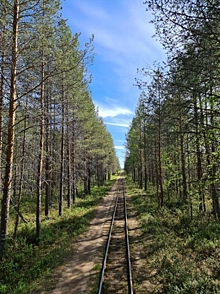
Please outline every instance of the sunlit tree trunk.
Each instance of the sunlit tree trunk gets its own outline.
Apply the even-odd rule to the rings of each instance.
[[[38,244],[40,240],[41,228],[41,207],[42,187],[43,167],[44,147],[44,138],[45,126],[44,128],[45,120],[45,111],[44,107],[45,99],[45,84],[44,80],[45,74],[45,65],[44,56],[44,52],[42,49],[42,53],[41,74],[42,81],[41,86],[40,96],[41,104],[41,113],[40,130],[40,134],[39,151],[38,160],[37,181],[37,193],[36,214],[36,243]]]
[[[148,179],[148,170],[147,166],[148,168],[147,152],[147,148],[146,133],[146,121],[144,118],[144,135],[143,133],[144,139],[144,190],[147,191]]]
[[[66,127],[66,131],[67,149],[67,204],[69,209],[71,206],[72,198],[71,200],[72,190],[72,178],[71,161],[71,148],[70,123],[69,103],[69,100],[67,96],[66,114],[67,116],[66,121],[67,119]]]
[[[49,90],[47,89],[45,97],[46,106],[45,127],[45,154],[46,152],[45,161],[45,178],[46,182],[45,191],[45,216],[47,217],[49,216],[49,212],[51,199],[51,153],[51,119],[50,104],[51,106],[50,96],[51,94]]]
[[[60,158],[61,156],[60,169],[60,183],[59,200],[59,216],[61,216],[63,212],[63,194],[64,186],[63,188],[64,176],[64,119],[65,115],[64,106],[64,85],[62,85],[61,96],[62,96],[61,101],[61,106],[62,110],[61,117],[61,151]],[[64,83],[64,79],[63,77],[63,81]]]
[[[139,147],[139,152],[138,157],[139,155],[138,166],[138,178],[139,188],[142,189],[143,187],[143,175],[142,158],[142,146],[141,148],[142,142],[142,134],[141,121],[140,119],[139,128],[139,139],[138,143]]]
[[[4,91],[5,85],[4,77],[5,71],[5,53],[3,49],[1,56],[1,72],[0,89],[0,187],[2,184],[2,147],[2,141],[3,129],[2,131],[3,125],[3,109],[4,111],[3,103],[4,95],[5,89]],[[2,33],[2,39],[1,37],[2,45],[4,42],[4,30]]]
[[[159,109],[158,126],[158,165],[159,177],[160,195],[160,206],[162,207],[164,204],[164,196],[163,179],[162,162],[162,137],[161,130],[162,126],[161,119],[162,112],[161,111],[161,95],[160,90],[161,92],[160,85],[158,85],[158,95],[159,95],[158,99],[159,105],[158,104]]]
[[[163,182],[162,166],[162,162],[161,158],[162,154],[161,147],[161,118],[159,118],[159,128],[158,145],[158,157],[159,173],[159,177],[160,193],[160,206],[162,207],[164,203],[164,199]]]
[[[77,202],[76,201],[77,193],[77,186],[76,169],[76,143],[75,126],[75,120],[73,117],[72,126],[72,158],[72,168],[73,184],[72,190],[73,196],[72,194],[73,199],[73,203]]]
[[[6,154],[6,160],[5,173],[3,187],[3,195],[1,211],[0,241],[0,256],[4,255],[6,249],[7,233],[8,230],[9,212],[12,181],[13,162],[14,154],[15,125],[16,117],[16,101],[17,97],[16,93],[17,69],[18,42],[18,31],[19,9],[19,0],[14,0],[13,21],[13,35],[12,48],[11,71],[10,96],[9,97],[9,111],[8,115],[9,119],[8,124],[8,132]]]
[[[15,221],[14,234],[14,239],[18,238],[17,237],[17,233],[19,222],[19,217],[21,200],[22,196],[23,186],[24,174],[25,162],[26,144],[26,137],[27,119],[26,114],[25,112],[24,126],[22,142],[22,151],[20,165],[20,174],[18,192],[17,198],[16,213]],[[26,109],[27,107],[27,102],[26,104]]]

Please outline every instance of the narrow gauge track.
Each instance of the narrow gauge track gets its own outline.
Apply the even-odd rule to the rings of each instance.
[[[105,254],[103,260],[101,274],[99,283],[98,294],[111,294],[115,293],[120,294],[134,294],[133,290],[130,258],[129,241],[128,232],[127,217],[126,200],[125,193],[124,178],[121,176],[117,179],[116,196],[115,203],[112,218],[105,250]]]

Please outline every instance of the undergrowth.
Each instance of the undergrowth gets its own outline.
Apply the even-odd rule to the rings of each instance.
[[[111,188],[115,179],[114,177],[112,180],[107,182],[104,187],[92,187],[92,195],[77,200],[77,204],[72,205],[71,209],[64,209],[63,215],[59,217],[55,205],[50,212],[49,218],[42,218],[41,229],[41,238],[40,243],[37,247],[33,242],[35,234],[35,219],[33,216],[33,199],[29,199],[29,205],[27,199],[23,206],[23,214],[28,221],[19,225],[18,235],[16,241],[12,239],[13,227],[13,217],[11,217],[9,228],[9,233],[6,254],[0,264],[0,294],[15,294],[38,293],[39,285],[48,281],[55,268],[63,263],[64,258],[76,251],[74,244],[76,239],[81,233],[85,231],[88,226],[89,222],[93,217],[97,206]],[[42,208],[42,216],[43,214],[43,206]]]
[[[204,214],[195,213],[192,219],[187,205],[179,203],[176,199],[171,199],[165,203],[164,207],[158,209],[158,205],[153,187],[149,187],[147,192],[140,190],[127,178],[127,192],[131,196],[133,205],[139,217],[139,221],[142,233],[140,242],[136,246],[136,250],[141,251],[141,262],[136,274],[134,273],[135,280],[134,283],[141,293],[144,293],[142,286],[147,279],[148,285],[151,289],[150,293],[195,294],[199,294],[220,293],[220,223],[211,217]]]

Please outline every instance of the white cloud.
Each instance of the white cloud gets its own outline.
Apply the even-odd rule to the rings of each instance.
[[[129,124],[121,123],[114,122],[116,123],[110,122],[105,122],[105,124],[110,125],[122,127],[127,128],[129,127]]]
[[[72,2],[74,3],[83,2],[80,4],[72,4],[74,10],[76,7],[80,12],[68,20],[80,29],[81,33],[85,34],[87,39],[94,33],[95,38],[94,43],[96,51],[103,59],[112,62],[119,67],[135,63],[137,68],[139,61],[143,66],[144,59],[149,58],[153,61],[158,53],[158,52],[162,51],[162,46],[152,38],[154,31],[153,25],[149,23],[150,18],[148,13],[145,11],[145,7],[141,0],[120,0],[119,4],[109,7],[110,4],[93,1],[92,2],[80,1]],[[83,13],[83,22],[81,16]]]
[[[103,118],[106,125],[118,127],[122,128],[123,132],[125,132],[125,128],[127,128],[128,129],[131,122],[132,116],[133,118],[134,113],[126,107],[120,106],[119,106],[117,101],[118,100],[107,97],[105,97],[102,102],[94,102],[97,107],[99,115]]]
[[[70,2],[71,10],[75,12],[69,18],[69,23],[78,28],[82,35],[83,42],[87,41],[93,33],[95,37],[94,42],[95,52],[99,59],[100,64],[104,66],[108,63],[107,69],[113,85],[107,87],[115,87],[125,95],[120,97],[121,101],[134,108],[139,97],[139,90],[134,87],[135,81],[135,77],[137,77],[137,68],[141,68],[146,65],[146,59],[148,64],[152,64],[155,59],[158,59],[158,55],[164,55],[161,45],[152,38],[154,31],[153,25],[149,23],[151,16],[147,13],[142,1],[138,0],[121,0],[111,4],[112,1],[104,1],[96,0],[92,1],[86,0],[77,1],[65,0]],[[112,112],[108,112],[107,110],[99,107],[100,116],[104,117],[117,115],[117,109]],[[94,69],[93,77],[95,81],[100,78]],[[122,112],[122,114],[129,114],[129,112]],[[95,58],[94,64],[97,62]]]
[[[91,87],[93,99],[98,107],[100,116],[103,117],[105,123],[112,132],[114,141],[119,137],[126,133],[132,119],[140,92],[133,84],[135,84],[135,77],[137,77],[137,68],[141,68],[148,65],[151,66],[155,60],[160,60],[165,59],[165,55],[161,45],[151,36],[155,33],[153,25],[149,23],[151,16],[146,11],[146,7],[141,0],[120,0],[116,1],[90,0],[81,0],[79,1],[65,0],[65,6],[67,7],[64,18],[68,18],[68,24],[73,28],[74,32],[81,32],[80,41],[83,45],[94,33],[94,39],[93,43],[96,55],[94,61],[94,65],[88,70],[92,70],[93,80]],[[116,148],[116,151],[122,161],[124,157],[122,148]],[[121,147],[121,142],[117,142],[117,147]],[[114,99],[106,97],[108,95],[115,98]]]
[[[124,146],[115,146],[115,149],[122,150],[126,149],[125,148]]]
[[[120,107],[114,106],[116,107],[100,107],[98,108],[99,112],[99,115],[104,118],[109,117],[115,117],[119,115],[129,115],[133,113],[128,109],[126,108]]]
[[[105,97],[102,102],[95,102],[95,104],[97,107],[99,115],[100,116],[104,118],[114,118],[117,116],[133,116],[134,113],[125,106],[120,106],[118,101],[116,99],[108,98],[110,97]]]

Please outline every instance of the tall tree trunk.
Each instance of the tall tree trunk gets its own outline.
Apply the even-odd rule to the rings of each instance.
[[[139,188],[142,189],[143,187],[143,172],[142,168],[143,170],[142,165],[142,147],[141,149],[142,139],[141,126],[140,124],[139,133],[140,131],[139,140],[139,157],[138,172],[138,178]]]
[[[199,206],[199,210],[202,211],[203,207],[202,203],[203,199],[202,193],[202,174],[203,176],[202,167],[202,161],[200,147],[200,141],[199,124],[198,111],[197,102],[196,93],[193,93],[194,112],[195,125],[196,139],[196,147],[197,165],[197,169],[198,187],[198,191],[200,203]]]
[[[19,222],[19,217],[21,200],[22,196],[23,186],[24,175],[25,159],[26,140],[26,138],[27,117],[25,113],[24,128],[23,133],[22,150],[22,156],[20,164],[20,171],[19,188],[17,198],[17,204],[15,221],[14,234],[14,239],[18,238],[17,237],[17,233]],[[27,108],[27,103],[26,106]]]
[[[71,206],[72,184],[71,161],[71,157],[70,136],[70,132],[69,109],[69,105],[68,96],[67,99],[67,104],[66,108],[67,120],[66,134],[67,146],[67,161],[68,159],[67,168],[67,203],[69,209]]]
[[[211,189],[212,201],[213,213],[216,219],[220,220],[220,211],[219,198],[217,192],[217,188],[215,182],[217,174],[218,169],[216,155],[216,141],[215,132],[214,127],[215,129],[214,114],[214,103],[215,102],[211,101],[211,105],[210,110],[211,111],[210,124],[212,126],[211,133],[211,150],[212,154],[211,171]]]
[[[83,171],[84,175],[83,177],[84,179],[83,178],[84,184],[84,197],[89,194],[88,191],[88,169],[87,156],[86,147],[84,147],[84,156],[83,160],[84,168],[83,167],[84,171],[84,173]]]
[[[60,188],[59,205],[59,216],[61,216],[63,212],[63,187],[64,169],[64,87],[62,84],[62,106],[61,104],[62,110],[61,127],[61,139],[60,162]]]
[[[2,162],[2,140],[3,130],[2,132],[3,124],[3,104],[4,96],[5,88],[4,90],[5,84],[4,80],[5,62],[5,53],[3,50],[1,57],[1,72],[0,89],[0,187],[2,184],[2,166],[1,168]],[[2,43],[4,43],[4,31],[3,29],[2,36]]]
[[[64,85],[62,85],[62,96],[61,105],[62,109],[61,120],[61,151],[60,174],[60,183],[59,200],[59,216],[61,216],[63,212],[63,189],[64,171]],[[63,80],[64,82],[64,77]]]
[[[4,255],[6,248],[7,236],[9,216],[10,198],[11,194],[12,178],[12,174],[14,153],[15,126],[16,116],[16,91],[17,65],[18,43],[18,31],[19,9],[19,0],[14,0],[13,29],[12,55],[11,68],[11,76],[9,110],[8,133],[7,141],[6,158],[5,174],[4,178],[3,193],[1,212],[0,238],[0,256]]]
[[[91,195],[91,165],[90,156],[88,159],[88,163],[87,167],[88,177],[87,186],[88,194]]]
[[[37,245],[40,241],[41,227],[41,207],[42,187],[42,183],[43,167],[44,147],[44,135],[45,129],[44,131],[45,117],[45,111],[44,107],[45,101],[45,81],[44,83],[45,71],[44,52],[42,49],[42,51],[41,75],[42,81],[40,94],[41,104],[41,111],[40,132],[40,136],[39,151],[38,160],[37,181],[37,193],[36,214],[36,241]]]
[[[157,150],[157,146],[158,148],[156,139],[155,137],[154,144],[154,153],[155,169],[154,184],[155,185],[156,183],[156,194],[158,202],[159,207],[161,205],[160,201],[159,192],[159,174],[158,161],[157,154],[158,156]]]
[[[191,189],[191,171],[190,164],[191,160],[190,155],[191,154],[189,144],[190,146],[190,140],[188,132],[186,135],[186,150],[187,158],[186,156],[187,164],[188,169],[187,167],[188,173],[187,172],[188,183],[187,190],[190,191]],[[190,194],[189,198],[190,204],[190,210],[191,220],[193,217],[193,208],[192,201],[192,197]]]
[[[144,119],[144,190],[147,191],[148,178],[147,161],[147,149],[146,134],[146,122]]]
[[[111,179],[111,169],[109,165],[108,170],[108,181],[112,180]]]
[[[206,152],[207,155],[207,152],[210,153],[207,148],[208,147],[207,142],[205,127],[205,121],[204,114],[203,105],[201,97],[201,95],[199,95],[199,99],[200,115],[200,121],[202,126],[202,130],[204,141]],[[201,184],[202,186],[202,198],[201,196],[202,208],[205,213],[206,211],[206,202],[204,190],[205,182],[203,179]],[[210,156],[208,154],[208,157],[206,159],[207,162],[210,161]],[[209,162],[208,166],[210,166],[210,162]]]
[[[186,165],[185,159],[184,146],[184,136],[182,126],[182,116],[180,113],[180,118],[179,122],[180,122],[179,126],[180,136],[180,146],[181,168],[182,179],[183,195],[183,199],[184,203],[186,201],[188,192],[187,193],[187,188]]]
[[[76,203],[77,191],[77,187],[76,170],[76,146],[75,125],[75,121],[73,117],[72,126],[72,168],[73,184],[72,190],[73,192],[73,203]]]
[[[47,88],[47,93],[45,97],[46,106],[45,127],[45,150],[46,154],[45,159],[45,178],[46,182],[45,191],[45,216],[47,217],[49,216],[49,212],[51,199],[51,145],[50,147],[51,141],[51,133],[50,126],[51,128],[50,107],[50,94],[48,89]]]
[[[132,174],[132,178],[134,183],[136,183],[136,170],[134,165],[133,164]]]
[[[163,182],[162,165],[162,161],[161,156],[162,158],[161,143],[161,112],[160,107],[161,107],[159,104],[159,125],[158,142],[158,162],[159,168],[158,166],[159,173],[159,177],[160,193],[160,206],[162,207],[164,204],[164,197]]]

